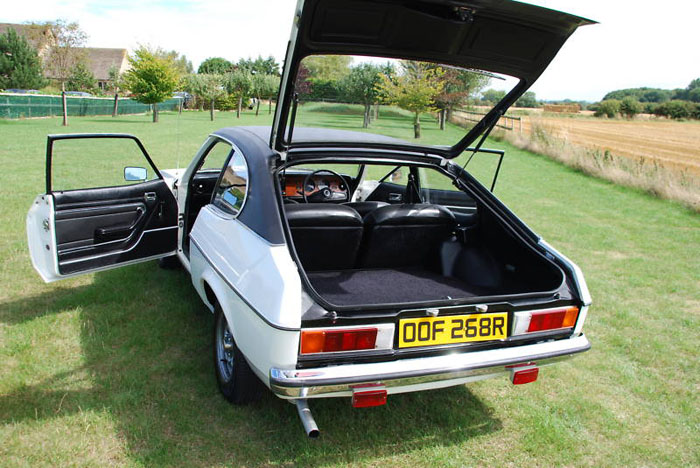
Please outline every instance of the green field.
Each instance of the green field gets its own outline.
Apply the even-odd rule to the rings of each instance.
[[[487,145],[508,150],[495,193],[537,232],[579,264],[585,273],[594,301],[585,329],[594,349],[572,361],[542,370],[538,382],[517,388],[503,378],[449,389],[389,397],[388,406],[354,410],[346,399],[311,402],[322,436],[318,441],[306,440],[293,406],[270,395],[250,407],[232,407],[218,393],[211,362],[210,337],[213,320],[196,295],[185,272],[161,270],[152,262],[45,285],[33,271],[27,254],[24,219],[34,196],[43,190],[45,135],[62,132],[130,132],[140,137],[161,169],[186,165],[209,131],[226,125],[269,125],[266,109],[263,115],[220,113],[212,123],[206,113],[162,114],[160,124],[151,124],[149,116],[95,117],[73,118],[66,130],[57,119],[0,121],[0,381],[0,466],[124,465],[129,466],[553,466],[700,466],[700,375],[697,336],[700,326],[700,217],[684,207],[583,175],[545,158],[490,140]],[[299,115],[309,125],[355,127],[360,118],[309,108]],[[411,138],[410,120],[396,112],[373,123],[375,129]],[[451,126],[443,133],[426,117],[423,129],[426,142],[457,141],[461,130]],[[86,171],[102,162],[87,158],[77,170]]]

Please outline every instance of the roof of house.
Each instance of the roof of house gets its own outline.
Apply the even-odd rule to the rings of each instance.
[[[83,49],[86,55],[86,61],[89,68],[97,80],[108,80],[110,68],[115,67],[121,72],[126,61],[127,57],[127,50],[120,48],[92,48],[88,47]]]
[[[14,29],[18,35],[25,37],[31,45],[41,52],[45,48],[50,46],[53,41],[53,37],[50,28],[45,25],[24,24],[0,23],[0,34],[6,34],[10,29]]]

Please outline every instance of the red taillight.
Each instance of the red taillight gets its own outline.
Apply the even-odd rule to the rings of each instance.
[[[339,330],[307,330],[301,332],[301,354],[309,354],[313,353],[347,351],[374,349],[378,330],[375,328],[363,328],[361,329]]]
[[[378,406],[386,404],[387,400],[387,389],[382,385],[365,385],[361,386],[357,386],[353,388],[352,401],[352,405],[354,408],[358,408]]]
[[[575,324],[578,316],[579,310],[576,306],[563,309],[558,309],[542,312],[533,312],[531,318],[527,331],[528,333],[532,332],[573,327]]]

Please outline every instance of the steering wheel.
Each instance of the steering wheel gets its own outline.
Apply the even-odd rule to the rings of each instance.
[[[338,178],[345,187],[343,200],[333,200],[333,193],[330,187],[324,187],[309,197],[313,197],[312,202],[319,198],[321,202],[338,201],[349,201],[349,186],[345,178],[336,172],[328,169],[321,169],[309,173],[305,178],[303,183],[302,192],[303,199],[305,203],[309,203],[309,198],[306,194],[306,187],[312,177],[320,173],[328,173]]]

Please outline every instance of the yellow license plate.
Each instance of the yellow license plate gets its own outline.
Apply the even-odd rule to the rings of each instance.
[[[404,319],[399,321],[399,348],[440,345],[448,344],[474,342],[503,339],[507,338],[507,312],[496,313],[460,315],[439,317],[427,317]]]

